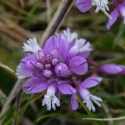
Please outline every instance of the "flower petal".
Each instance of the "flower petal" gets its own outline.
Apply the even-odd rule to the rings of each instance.
[[[102,65],[104,66],[100,67],[99,71],[100,73],[114,75],[118,75],[124,71],[125,71],[125,70],[124,66],[113,64],[105,64],[107,65]]]
[[[76,93],[74,93],[73,95],[72,93],[71,100],[70,104],[72,109],[73,110],[77,110],[79,106],[78,101],[76,99]]]
[[[77,88],[79,94],[82,99],[85,100],[89,98],[90,96],[90,92],[86,89],[84,88],[80,85],[78,85]]]
[[[78,9],[82,12],[85,12],[89,10],[92,6],[91,2],[92,4],[92,1],[90,0],[76,0],[76,5]]]
[[[68,54],[69,48],[68,41],[64,35],[62,34],[61,33],[58,37],[59,43],[59,55],[60,61],[61,59],[64,63],[66,59]]]
[[[71,85],[72,83],[72,81],[67,80],[63,81],[65,80],[61,80],[57,83],[60,84],[67,84]]]
[[[47,56],[53,49],[58,48],[58,41],[56,37],[57,36],[52,35],[54,36],[52,36],[47,40],[43,49],[45,55]]]
[[[59,63],[55,68],[54,70],[57,76],[62,77],[68,77],[70,75],[68,66],[67,65],[63,63]]]
[[[47,90],[47,93],[55,94],[57,90],[57,85],[58,84],[54,83],[50,85],[49,86]]]
[[[44,55],[43,50],[38,50],[36,54],[36,58],[39,62],[40,61],[43,59]]]
[[[69,43],[73,42],[77,37],[78,39],[78,34],[75,32],[71,33],[69,28],[67,28],[67,29],[63,31],[63,33],[66,37]]]
[[[41,49],[37,43],[37,42],[36,38],[31,38],[33,39],[30,39],[26,42],[29,44],[24,43],[24,47],[23,45],[22,47],[24,51],[34,52],[35,54],[38,50],[42,50]]]
[[[107,29],[111,29],[110,28],[114,23],[117,19],[118,17],[118,12],[117,8],[113,10],[110,15],[112,18],[113,19],[108,19],[107,28]]]
[[[49,85],[46,81],[46,79],[35,77],[31,77],[33,78],[28,79],[24,84],[22,87],[24,92],[32,94],[33,93],[38,93],[43,91],[46,90]]]
[[[16,70],[16,74],[18,79],[21,79],[32,76],[32,74],[24,72],[21,67],[21,65],[18,65]]]
[[[56,48],[52,50],[51,53],[52,57],[57,59],[58,57],[59,52],[58,48]]]
[[[58,88],[60,91],[60,92],[64,93],[62,94],[70,95],[77,92],[72,86],[65,84],[58,84]]]
[[[60,92],[57,88],[56,94],[55,92],[56,97],[60,100]]]
[[[86,74],[88,70],[88,66],[87,61],[83,58],[79,56],[75,56],[77,57],[74,57],[70,60],[69,65],[73,72],[80,75]]]
[[[90,88],[95,86],[99,84],[102,80],[102,78],[100,77],[99,77],[94,76],[90,77],[84,80],[81,84],[82,87],[85,88]]]
[[[125,5],[121,5],[123,4],[119,5],[119,11],[121,16],[122,16],[124,23],[125,25]]]
[[[90,51],[86,51],[78,53],[78,56],[80,56],[85,59],[87,59],[89,57],[90,53]]]
[[[34,56],[31,54],[27,54],[21,61],[19,66],[17,69],[17,75],[18,73],[19,75],[22,74],[21,75],[24,74],[28,76],[33,76],[33,73],[36,72],[37,72],[36,65],[37,62],[35,56]],[[18,68],[20,69],[19,71]],[[21,71],[22,71],[23,72],[21,72]]]

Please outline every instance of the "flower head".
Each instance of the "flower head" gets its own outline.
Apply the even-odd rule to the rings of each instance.
[[[24,51],[29,51],[35,53],[33,54],[29,54],[22,59],[17,69],[17,73],[18,78],[33,77],[31,76],[42,77],[51,78],[56,76],[59,77],[67,77],[71,74],[74,73],[82,75],[88,72],[88,65],[86,59],[89,55],[90,51],[92,51],[92,49],[90,44],[88,41],[85,45],[85,41],[84,39],[76,40],[72,39],[73,41],[68,42],[69,34],[67,37],[63,34],[59,34],[57,37],[53,35],[47,40],[45,45],[43,49],[41,49],[38,45],[36,41],[36,39],[30,39],[30,43],[28,40],[28,44],[24,44],[23,49],[24,47]],[[71,32],[70,35],[72,36]]]
[[[39,47],[35,38],[28,40],[28,44],[24,43],[23,50],[27,51],[32,53],[28,54],[21,60],[16,72],[17,77],[21,79],[23,78],[27,78],[27,79],[22,88],[26,93],[31,94],[40,93],[46,90],[47,93],[44,96],[42,103],[43,106],[46,105],[48,110],[54,109],[55,111],[56,107],[56,106],[60,106],[60,93],[67,95],[72,95],[78,91],[71,85],[71,81],[70,79],[71,75],[75,74],[82,75],[86,74],[88,70],[88,64],[86,58],[88,58],[91,50],[92,52],[91,44],[88,42],[85,43],[86,39],[82,39],[78,40],[77,37],[78,37],[77,33],[71,33],[69,29],[66,30],[68,31],[64,31],[64,34],[61,33],[57,35],[58,36],[53,35],[47,40],[43,49]]]

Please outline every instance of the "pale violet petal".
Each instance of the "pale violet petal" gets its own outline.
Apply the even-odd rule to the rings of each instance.
[[[24,74],[26,73],[22,71],[24,70],[22,70],[20,65],[17,66],[16,74],[18,79],[22,79],[30,76],[27,75],[29,74]]]

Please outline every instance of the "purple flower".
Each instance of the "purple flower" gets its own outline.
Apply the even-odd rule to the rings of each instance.
[[[42,106],[46,105],[47,106],[47,110],[51,110],[51,105],[52,103],[52,108],[55,110],[56,109],[55,104],[58,106],[60,106],[60,103],[59,98],[57,98],[56,94],[55,96],[57,88],[56,84],[52,84],[48,87],[47,92],[47,93],[48,94],[44,95],[44,98],[42,102]]]
[[[99,6],[101,6],[103,8],[103,10],[109,10],[109,8],[108,8],[107,4],[108,4],[108,0],[76,0],[76,5],[78,9],[80,10],[81,12],[85,12],[88,11],[91,7],[95,5],[97,6],[96,10],[95,10],[96,13],[98,13],[98,11],[100,10],[100,7]],[[97,5],[97,4],[99,4]],[[98,6],[98,5],[100,5]]]
[[[109,19],[107,24],[107,28],[110,29],[110,27],[114,24],[118,17],[119,15],[123,20],[125,25],[125,1],[124,1],[121,3],[116,0],[113,0],[114,3],[116,7],[111,13],[110,16],[111,14],[112,20]]]
[[[47,92],[45,96],[44,94],[44,98],[42,102],[42,105],[45,105],[46,103],[47,109],[47,110],[51,110],[51,105],[52,103],[52,107],[55,111],[55,103],[58,106],[60,106],[60,100],[59,102],[60,96],[60,91],[63,94],[68,95],[72,95],[72,94],[77,92],[76,89],[74,89],[70,84],[72,83],[69,81],[63,81],[58,78],[52,78],[48,80],[45,78],[32,77],[28,79],[22,87],[24,91],[25,92],[31,94],[39,93],[45,91],[43,90],[47,90]]]
[[[70,81],[60,81],[57,83],[50,84],[47,90],[47,94],[45,96],[44,94],[44,98],[42,102],[43,107],[45,104],[47,106],[47,110],[51,110],[51,105],[52,103],[52,108],[55,110],[56,109],[55,104],[58,106],[60,106],[60,100],[59,102],[60,96],[60,92],[63,92],[61,93],[70,95],[77,92],[76,91],[73,87],[72,88],[69,84],[68,86],[69,82]]]
[[[73,73],[84,75],[88,70],[88,65],[86,59],[89,55],[92,50],[91,45],[89,42],[85,43],[85,39],[79,39],[81,40],[75,39],[71,42],[72,41],[68,41],[69,37],[68,35],[68,39],[64,34],[59,34],[57,37],[53,35],[47,40],[43,50],[40,48],[34,39],[30,39],[31,43],[29,42],[28,41],[29,45],[25,44],[24,44],[23,48],[27,51],[34,52],[34,55],[30,54],[29,54],[24,58],[21,60],[20,64],[17,69],[17,73],[16,73],[18,78],[23,78],[35,76],[42,77],[50,78],[55,76],[55,75],[59,77],[66,77]],[[31,44],[35,46],[32,46],[31,48]]]
[[[112,75],[121,75],[125,74],[125,66],[113,64],[107,64],[102,66],[101,66],[98,71],[100,73]]]
[[[51,110],[51,106],[55,111],[55,105],[60,106],[60,100],[59,102],[60,97],[60,93],[68,95],[71,95],[77,92],[71,85],[70,78],[70,76],[74,74],[83,75],[87,73],[88,69],[88,64],[86,60],[89,56],[91,50],[92,52],[91,44],[84,39],[80,39],[80,40],[77,39],[78,35],[75,33],[70,33],[69,29],[63,32],[65,33],[63,34],[57,34],[57,36],[53,35],[46,41],[45,45],[42,50],[40,47],[39,47],[35,38],[29,40],[27,45],[26,42],[23,47],[24,51],[28,51],[34,54],[28,54],[21,60],[19,65],[17,68],[16,74],[19,79],[26,78],[28,78],[22,87],[25,92],[30,94],[39,93],[40,93],[46,90],[47,92],[42,102],[42,105],[46,105],[48,110]],[[64,79],[65,77],[65,80],[61,80]]]
[[[94,113],[95,109],[95,108],[92,102],[96,103],[99,107],[101,106],[100,102],[102,102],[102,99],[101,98],[91,94],[88,89],[93,87],[99,84],[102,80],[102,79],[101,77],[97,77],[93,76],[91,77],[90,77],[86,79],[82,82],[79,84],[78,84],[76,88],[77,88],[78,93],[83,101],[83,103],[85,103],[88,109],[93,111]],[[71,102],[71,106],[73,110],[76,110],[78,107],[78,103],[76,99],[76,93],[74,93],[73,95],[72,93]]]

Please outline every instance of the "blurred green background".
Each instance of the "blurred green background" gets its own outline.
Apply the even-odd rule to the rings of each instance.
[[[12,69],[15,72],[13,73],[6,69],[0,67],[0,110],[1,110],[5,102],[17,79],[15,74],[16,68],[19,64],[20,60],[25,54],[22,50],[22,44],[30,38],[36,37],[39,41],[43,33],[48,25],[61,1],[59,0],[0,0],[0,63],[5,65]],[[119,17],[116,22],[111,28],[110,30],[107,30],[106,26],[108,18],[100,11],[97,15],[95,12],[95,6],[89,11],[85,13],[81,13],[76,7],[74,2],[73,6],[59,29],[59,32],[67,28],[78,33],[80,37],[84,38],[92,44],[94,49],[91,53],[91,58],[93,59],[101,65],[109,63],[113,63],[125,65],[125,26]],[[70,97],[62,96],[61,101],[61,107],[54,111],[46,111],[46,107],[42,107],[42,98],[37,100],[29,105],[24,114],[21,121],[20,125],[84,125],[89,125],[96,124],[92,121],[85,121],[81,119],[89,116],[81,106],[77,111],[72,111],[70,108]],[[103,81],[96,87],[90,90],[92,93],[102,98],[103,100],[102,107],[97,109],[95,113],[94,113],[96,117],[101,118],[112,118],[116,117],[125,116],[125,76],[103,76]],[[3,124],[7,122],[13,116],[15,108],[15,98],[10,107],[3,120]],[[125,120],[120,120],[118,121],[114,121],[102,122],[106,125],[125,125]],[[23,107],[26,103],[29,97],[30,96],[22,92],[22,96],[20,106]],[[48,115],[53,114],[52,115],[36,123],[37,118],[48,114]],[[8,125],[15,125],[11,121]],[[110,5],[111,11],[114,6]]]

